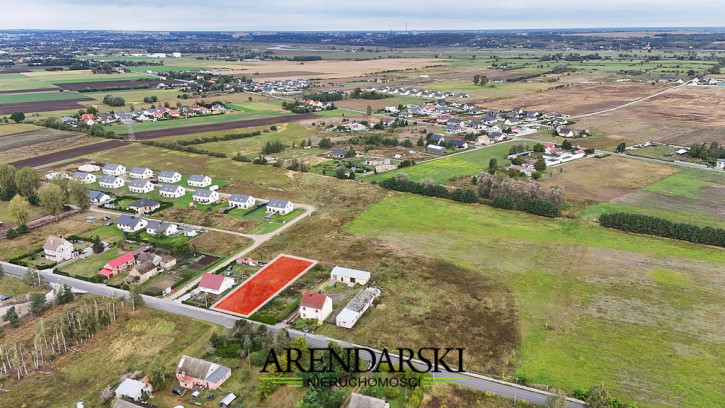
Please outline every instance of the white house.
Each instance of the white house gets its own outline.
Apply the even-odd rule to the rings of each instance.
[[[133,210],[140,214],[148,213],[160,208],[160,202],[146,198],[142,198],[128,205],[128,210]]]
[[[135,401],[139,401],[142,397],[144,391],[148,393],[152,391],[151,385],[144,382],[128,378],[127,378],[116,388],[115,393],[116,397],[120,399],[125,397]]]
[[[332,312],[332,299],[325,295],[312,293],[305,291],[301,300],[299,312],[302,319],[315,319],[321,324]]]
[[[219,199],[219,194],[217,191],[199,188],[195,190],[192,196],[193,200],[201,204],[209,204],[215,202]]]
[[[119,177],[108,175],[103,176],[99,182],[100,187],[105,188],[113,189],[123,187],[125,183],[124,180]]]
[[[106,164],[103,168],[103,172],[105,175],[118,176],[122,175],[126,173],[126,167],[120,164],[116,164],[108,163],[110,164]]]
[[[336,317],[336,325],[339,327],[348,328],[352,328],[364,313],[372,304],[374,300],[380,293],[379,289],[369,288],[360,291],[346,306]]]
[[[146,227],[146,231],[148,234],[155,235],[160,234],[158,235],[170,236],[176,234],[178,231],[178,225],[163,221],[155,221],[151,220]]]
[[[426,151],[429,153],[440,155],[445,155],[446,153],[446,149],[444,146],[440,146],[431,144],[426,147]]]
[[[91,173],[100,171],[101,169],[99,166],[88,163],[89,164],[85,164],[78,167],[78,171],[83,172]]]
[[[71,177],[79,180],[85,184],[89,184],[93,183],[97,181],[97,177],[94,175],[90,173],[82,172],[74,172],[72,176]]]
[[[270,199],[266,207],[266,212],[269,213],[279,214],[282,215],[287,214],[294,210],[294,206],[293,203],[287,200],[274,199]]]
[[[246,209],[251,207],[255,205],[256,202],[253,196],[248,195],[238,194],[232,194],[229,200],[229,207],[234,208],[239,208]]]
[[[119,217],[116,222],[116,227],[125,232],[134,232],[140,230],[144,228],[148,225],[148,221],[144,219],[135,216],[129,215],[124,214]]]
[[[180,181],[182,177],[181,174],[175,171],[162,171],[158,173],[158,178],[159,182],[164,183],[175,183]]]
[[[154,190],[153,183],[147,180],[132,180],[128,187],[131,192],[138,193],[148,193]]]
[[[234,279],[230,277],[226,277],[221,274],[207,273],[202,276],[201,282],[200,280],[198,287],[200,291],[216,295],[218,295],[224,292],[232,287],[234,283]]]
[[[192,174],[188,177],[187,184],[190,186],[203,188],[204,187],[210,186],[212,182],[212,179],[208,176]]]
[[[54,262],[61,262],[74,257],[73,249],[74,249],[73,245],[68,241],[60,237],[49,236],[43,247],[45,258]]]
[[[182,186],[170,184],[165,184],[160,188],[159,193],[162,197],[171,198],[179,198],[185,195],[185,190]]]
[[[341,282],[346,284],[349,286],[354,286],[355,284],[366,285],[370,278],[371,274],[370,272],[348,268],[344,267],[336,266],[331,270],[331,279],[336,282]]]
[[[150,178],[154,175],[152,170],[148,168],[138,167],[133,167],[128,175],[132,178],[139,179],[145,179]]]
[[[725,159],[717,159],[716,164],[716,168],[719,169],[725,169]]]
[[[89,190],[88,195],[89,193],[90,202],[96,204],[100,204],[104,203],[109,202],[111,201],[111,197],[107,194],[99,191],[93,190]]]

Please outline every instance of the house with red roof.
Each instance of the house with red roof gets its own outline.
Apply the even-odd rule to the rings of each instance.
[[[234,284],[234,279],[230,277],[226,277],[220,274],[219,275],[212,273],[207,273],[203,275],[198,287],[200,291],[216,295],[220,294],[231,288]]]
[[[302,319],[315,319],[321,324],[332,312],[333,307],[331,298],[325,295],[317,293],[312,293],[305,291],[301,300],[299,314]]]
[[[109,279],[120,274],[133,267],[135,263],[134,255],[130,253],[127,253],[123,255],[108,262],[99,272],[99,274],[104,276]]]
[[[96,123],[95,118],[96,117],[92,114],[82,114],[81,117],[81,121],[85,123],[90,126]]]

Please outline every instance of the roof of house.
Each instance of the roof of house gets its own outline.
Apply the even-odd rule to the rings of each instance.
[[[224,280],[224,276],[220,274],[219,275],[212,273],[207,273],[203,275],[201,280],[198,286],[201,288],[207,288],[205,289],[215,290],[215,291],[220,289]]]
[[[129,187],[139,188],[143,188],[144,187],[151,182],[147,180],[143,180],[135,179],[130,182]]]
[[[140,264],[136,265],[134,269],[142,275],[147,273],[155,269],[156,269],[156,265],[154,265],[152,261],[147,261]]]
[[[193,174],[192,174],[188,177],[188,181],[195,182],[203,182],[208,176]]]
[[[107,170],[112,171],[116,170],[121,166],[120,164],[108,163],[103,168],[103,170]]]
[[[119,217],[116,222],[117,225],[128,225],[134,227],[143,219],[140,218],[135,216],[123,214],[124,215],[119,216]]]
[[[467,144],[468,143],[458,140],[450,140],[450,143],[454,146],[461,147]]]
[[[140,167],[133,167],[130,172],[132,174],[142,174],[149,170],[148,168]]]
[[[177,372],[185,372],[187,376],[200,379],[203,379],[210,382],[215,383],[222,379],[231,370],[227,367],[223,366],[203,360],[184,355],[181,360],[177,368]]]
[[[90,199],[95,200],[99,200],[103,198],[104,196],[108,196],[107,194],[96,190],[89,190],[89,195]]]
[[[348,303],[345,308],[356,312],[360,312],[364,309],[366,305],[370,304],[372,300],[377,296],[372,290],[363,289],[354,296]]]
[[[203,189],[199,188],[201,189],[196,189],[193,194],[193,196],[198,197],[204,197],[206,198],[211,197],[212,193],[215,191],[207,189]]]
[[[344,321],[350,321],[356,319],[360,312],[354,311],[346,307],[341,311],[340,311],[336,317],[336,319]]]
[[[112,260],[108,261],[107,266],[108,264],[111,268],[115,268],[119,266],[127,263],[134,260],[134,256],[130,253],[126,253],[126,254],[120,256]]]
[[[220,402],[220,404],[228,405],[236,399],[236,395],[232,393],[228,393]]]
[[[359,270],[344,267],[336,266],[331,271],[332,275],[340,276],[344,276],[351,277],[357,279],[369,279],[370,275],[370,272]]]
[[[122,399],[117,399],[112,407],[113,408],[146,408],[149,406],[145,405],[141,405],[133,402],[133,401]]]
[[[110,184],[114,184],[116,180],[118,177],[110,175],[107,175],[102,177],[99,183]]]
[[[168,222],[162,221],[157,221],[151,220],[148,224],[146,228],[152,230],[159,232],[163,232],[170,228],[172,224]]]
[[[175,192],[180,188],[184,189],[181,186],[172,184],[164,184],[160,189],[161,192]]]
[[[347,152],[347,150],[343,149],[333,149],[331,152],[332,155],[340,155],[345,156],[345,155]]]
[[[385,400],[352,392],[350,402],[347,408],[385,408],[389,405]]]
[[[161,204],[157,201],[146,198],[142,198],[132,203],[127,207],[132,208],[153,207],[159,206]]]
[[[270,199],[268,203],[267,202],[267,207],[280,208],[286,208],[289,203],[290,205],[290,201],[286,200],[276,199]]]
[[[132,397],[136,397],[146,386],[143,382],[133,379],[127,378],[116,388],[116,393],[127,396]]]
[[[58,247],[66,243],[68,243],[68,241],[60,237],[55,237],[51,236],[47,238],[46,242],[43,247],[44,250],[55,251],[59,248]]]
[[[436,141],[440,141],[440,140],[444,139],[444,136],[440,134],[433,134],[432,136],[431,134],[430,140]]]
[[[158,173],[158,177],[163,178],[173,178],[175,174],[179,174],[178,173],[174,171],[170,171],[166,170],[167,171],[161,171]]]
[[[72,177],[75,178],[84,179],[88,177],[89,174],[90,173],[77,171],[72,174]]]
[[[247,202],[251,197],[250,195],[238,194],[232,194],[230,197],[229,201],[232,202]]]
[[[315,293],[304,291],[300,306],[316,309],[322,309],[328,297],[326,295]]]

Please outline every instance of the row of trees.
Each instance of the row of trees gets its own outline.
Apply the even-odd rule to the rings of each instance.
[[[690,148],[689,155],[694,158],[698,158],[714,163],[718,159],[725,158],[725,147],[720,146],[718,142],[713,141],[709,146],[705,143],[700,144],[696,143],[692,144]]]
[[[474,203],[479,200],[474,190],[470,188],[466,189],[462,189],[458,188],[451,192],[444,186],[438,185],[436,181],[432,179],[422,179],[418,182],[410,180],[408,174],[400,172],[393,177],[381,181],[379,185],[385,188],[397,191],[406,192],[427,196],[451,199],[456,201],[468,203]]]
[[[695,225],[673,222],[662,218],[630,213],[613,213],[611,214],[603,214],[599,217],[599,221],[602,226],[613,228],[629,232],[639,233],[653,235],[696,243],[716,246],[725,247],[725,229],[709,227],[700,227]]]
[[[477,188],[479,196],[486,199],[493,199],[497,197],[505,197],[510,198],[516,203],[523,200],[538,199],[548,201],[560,208],[565,203],[565,195],[563,189],[557,186],[546,188],[536,181],[524,180],[518,180],[510,178],[506,175],[498,173],[494,174],[490,174],[486,172],[481,172],[476,176],[477,180]]]

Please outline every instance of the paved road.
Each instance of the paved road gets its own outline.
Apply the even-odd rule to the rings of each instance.
[[[525,400],[538,405],[544,405],[549,394],[547,392],[471,373],[440,372],[442,373],[435,373],[433,377],[460,378],[452,381],[458,384],[475,389],[494,393],[519,400]],[[230,328],[234,326],[235,322],[238,318],[215,311],[198,308],[170,301],[144,295],[145,302],[148,307],[205,321]],[[42,270],[41,274],[46,281],[52,283],[66,284],[76,289],[103,296],[112,296],[118,298],[126,297],[126,292],[115,288],[79,280],[64,276],[54,274],[48,270]],[[338,342],[342,348],[355,347],[365,347],[356,344],[342,341],[318,335],[305,333],[298,330],[288,329],[289,333],[292,338],[304,336],[308,344],[313,347],[326,347],[329,341]],[[7,276],[22,277],[25,273],[27,268],[3,262],[1,262]],[[569,399],[567,404],[569,408],[584,408],[585,406],[582,402],[574,399]],[[265,325],[261,323],[250,321],[251,324],[264,325],[270,332],[275,333],[282,329],[282,326]],[[417,366],[422,367],[422,363],[413,361]],[[381,355],[377,354],[376,359]]]

